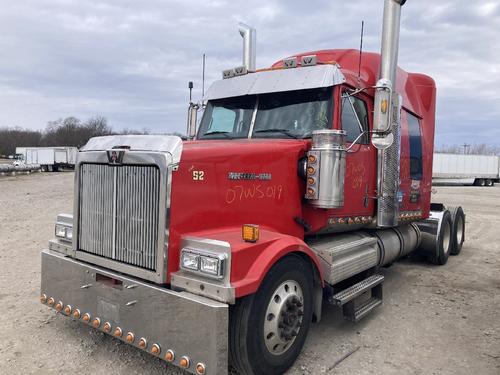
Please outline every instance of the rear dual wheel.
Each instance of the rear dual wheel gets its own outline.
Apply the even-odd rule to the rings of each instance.
[[[429,257],[429,262],[439,265],[443,265],[447,263],[449,256],[451,252],[452,244],[452,239],[453,233],[451,215],[449,211],[445,210],[442,218],[441,223],[438,229],[437,238],[436,249],[436,253]]]
[[[271,268],[257,292],[253,295],[243,298],[230,308],[230,326],[229,339],[230,363],[243,375],[271,375],[284,373],[294,362],[298,356],[304,344],[312,318],[312,301],[313,281],[311,265],[298,256],[291,255],[285,258]]]
[[[451,219],[452,221],[452,241],[450,253],[453,255],[458,255],[461,251],[465,237],[465,215],[462,207],[458,206],[459,207],[454,207],[450,208]]]

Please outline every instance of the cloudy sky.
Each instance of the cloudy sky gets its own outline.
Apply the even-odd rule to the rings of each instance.
[[[368,51],[379,51],[383,0],[278,1],[274,0],[239,1],[235,0],[140,0],[0,0],[0,125],[42,129],[48,121],[72,115],[84,119],[97,114],[108,118],[110,125],[117,129],[147,129],[153,132],[184,131],[188,98],[187,81],[195,82],[195,98],[200,98],[202,54],[207,54],[206,84],[220,77],[221,70],[241,64],[241,38],[237,31],[237,21],[243,21],[256,27],[258,32],[258,67],[264,67],[281,58],[302,51],[330,48],[358,48],[361,19],[365,21],[365,46]],[[498,0],[409,0],[403,10],[400,56],[400,65],[407,70],[429,74],[438,82],[437,144],[486,143],[500,145],[500,7]]]

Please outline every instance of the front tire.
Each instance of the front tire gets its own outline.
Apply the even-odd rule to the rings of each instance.
[[[229,336],[230,364],[243,375],[268,375],[281,374],[291,367],[298,356],[304,344],[312,318],[313,294],[313,279],[311,265],[298,256],[292,255],[283,259],[273,266],[266,276],[259,289],[255,294],[243,298],[230,308]]]

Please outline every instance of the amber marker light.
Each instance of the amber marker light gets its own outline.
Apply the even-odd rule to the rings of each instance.
[[[107,333],[108,333],[111,331],[111,327],[112,328],[110,323],[108,322],[106,322],[103,326],[103,330]]]
[[[101,324],[101,322],[99,318],[95,318],[92,323],[92,326],[95,328],[99,328]]]
[[[81,313],[79,309],[75,309],[74,313],[73,311],[73,316],[75,319],[79,319],[81,315]]]
[[[66,315],[70,315],[72,311],[72,307],[69,305],[67,305],[66,307],[65,305],[64,312]]]
[[[115,328],[114,332],[114,336],[119,337],[121,337],[123,333],[121,328],[120,327],[116,327],[118,328]]]
[[[132,332],[128,332],[125,339],[128,343],[133,343],[135,338],[134,334]]]
[[[50,306],[53,306],[55,302],[54,298],[50,297],[48,300],[47,304]]]
[[[169,351],[168,349],[165,355],[165,360],[169,362],[173,362],[175,358],[175,354],[173,350],[169,349]]]
[[[138,346],[143,349],[145,349],[147,346],[147,340],[145,338],[141,338],[139,341]]]
[[[388,101],[387,99],[383,99],[381,103],[381,110],[383,114],[386,114],[388,109]]]
[[[40,297],[40,302],[44,304],[47,302],[47,298],[46,294],[42,294]]]
[[[309,177],[308,180],[307,179],[309,185],[314,185],[315,183],[315,179],[311,177]]]
[[[196,373],[200,375],[204,375],[206,372],[206,368],[204,364],[202,363],[198,363],[196,366]]]
[[[312,164],[315,163],[316,163],[317,159],[316,156],[312,155],[309,155],[308,158],[308,162]]]
[[[86,323],[90,322],[91,318],[89,313],[85,313],[83,316],[82,320]]]
[[[188,368],[190,365],[190,361],[188,357],[187,356],[183,356],[180,360],[179,363],[180,367],[184,368]]]
[[[154,355],[159,355],[161,353],[161,349],[159,345],[155,343],[155,344],[152,345],[151,352]]]
[[[307,173],[311,175],[315,173],[315,168],[313,167],[308,167],[307,169]]]
[[[246,242],[251,242],[253,243],[258,241],[259,237],[259,227],[258,225],[248,224],[244,224],[242,227],[242,239]]]
[[[64,305],[63,304],[60,300],[55,306],[56,311],[61,312],[63,308]]]
[[[314,196],[315,194],[315,190],[311,188],[308,188],[307,191],[307,195],[310,196]]]

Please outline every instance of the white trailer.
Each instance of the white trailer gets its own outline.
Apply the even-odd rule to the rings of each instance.
[[[74,168],[75,163],[78,150],[76,147],[16,147],[16,155],[26,164],[40,164],[42,171],[56,171],[62,168]]]
[[[447,185],[451,184],[462,185],[493,186],[495,182],[500,182],[500,157],[491,155],[475,155],[453,154],[435,153],[433,164],[433,185]]]

